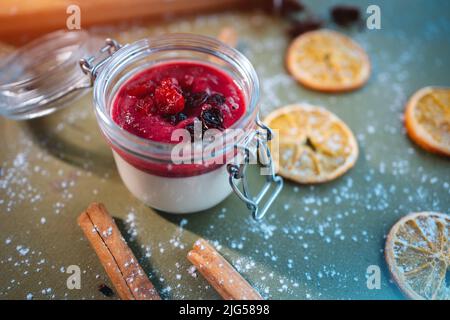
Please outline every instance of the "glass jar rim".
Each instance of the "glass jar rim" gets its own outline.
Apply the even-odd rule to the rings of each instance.
[[[101,70],[94,81],[93,94],[95,109],[100,126],[110,142],[117,145],[126,152],[141,158],[165,160],[173,148],[177,144],[154,141],[137,136],[120,127],[112,118],[110,110],[106,104],[106,86],[115,70],[127,63],[127,58],[131,57],[144,49],[149,54],[161,51],[180,50],[191,51],[208,54],[237,68],[244,77],[250,88],[250,93],[247,101],[245,114],[228,129],[247,129],[253,126],[253,121],[256,116],[259,97],[259,82],[256,72],[251,63],[242,53],[214,38],[195,34],[173,33],[142,39],[130,44],[125,45],[115,52]],[[233,145],[224,147],[223,153],[228,152]]]

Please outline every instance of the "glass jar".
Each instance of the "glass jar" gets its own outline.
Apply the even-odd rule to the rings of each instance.
[[[171,34],[153,38],[140,40],[131,44],[122,45],[108,38],[105,45],[95,54],[88,53],[79,62],[85,77],[81,80],[77,72],[77,85],[59,87],[60,92],[50,99],[52,105],[59,96],[64,97],[72,96],[79,90],[92,86],[96,116],[102,132],[110,146],[120,175],[124,183],[132,194],[149,206],[172,213],[188,213],[208,209],[221,202],[233,191],[243,200],[256,219],[261,219],[282,188],[283,180],[275,174],[267,142],[272,136],[271,131],[259,121],[258,114],[259,82],[255,71],[248,59],[236,50],[212,38],[190,34]],[[157,64],[178,61],[190,61],[210,65],[228,74],[243,92],[245,98],[246,108],[245,114],[228,129],[241,129],[240,134],[227,136],[222,147],[214,155],[204,158],[203,148],[192,153],[191,164],[177,164],[172,161],[172,154],[176,144],[163,143],[141,138],[126,131],[112,120],[111,111],[116,93],[122,85],[134,75]],[[258,147],[259,158],[264,159],[260,164],[267,169],[266,181],[261,191],[254,196],[250,193],[245,172],[253,151],[250,147],[252,143]],[[73,64],[70,64],[69,72],[73,73]]]

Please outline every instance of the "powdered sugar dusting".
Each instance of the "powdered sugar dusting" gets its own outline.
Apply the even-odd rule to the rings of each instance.
[[[105,298],[94,286],[109,282],[97,258],[76,226],[76,216],[92,201],[104,201],[117,220],[119,228],[163,298],[180,299],[205,299],[218,297],[210,286],[188,262],[185,256],[199,236],[207,239],[266,298],[297,298],[304,299],[337,298],[395,298],[400,297],[384,271],[381,290],[368,291],[366,287],[366,270],[369,265],[383,265],[384,236],[394,222],[407,212],[425,210],[450,212],[450,175],[445,160],[429,155],[409,142],[402,125],[402,112],[408,96],[422,86],[433,84],[449,85],[447,77],[441,72],[448,69],[449,44],[438,40],[450,30],[448,19],[438,14],[432,24],[423,17],[424,27],[418,32],[392,24],[396,19],[387,18],[399,10],[383,10],[384,24],[381,31],[355,30],[345,31],[366,49],[371,59],[373,71],[370,81],[362,90],[346,95],[325,95],[303,89],[284,70],[284,51],[288,43],[280,22],[259,12],[238,15],[233,13],[213,14],[161,23],[154,27],[131,27],[115,37],[124,42],[170,31],[197,32],[215,35],[224,24],[238,28],[239,40],[238,47],[254,64],[261,81],[261,108],[262,116],[283,105],[300,102],[323,106],[343,119],[354,132],[360,147],[360,155],[355,167],[346,175],[331,183],[315,186],[302,186],[287,182],[284,189],[265,219],[260,223],[253,221],[244,206],[233,195],[208,212],[178,217],[157,213],[141,204],[130,195],[118,177],[109,149],[98,130],[89,98],[83,98],[74,106],[44,119],[23,124],[0,119],[5,147],[0,159],[0,212],[2,216],[0,265],[4,275],[0,282],[0,297],[25,299],[76,298]],[[67,266],[78,264],[82,271],[82,280],[95,285],[78,290],[66,290]],[[96,28],[110,36],[115,29]],[[434,49],[443,55],[434,55]]]

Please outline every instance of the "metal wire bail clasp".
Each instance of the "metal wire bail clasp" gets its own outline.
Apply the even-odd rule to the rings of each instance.
[[[258,130],[247,140],[245,144],[236,146],[236,148],[243,152],[243,158],[241,163],[237,164],[228,164],[227,169],[229,176],[229,182],[233,190],[238,196],[247,206],[252,213],[253,218],[258,221],[263,218],[283,187],[283,179],[275,173],[275,166],[267,142],[272,140],[273,134],[271,129],[261,122],[258,114],[256,119],[256,123],[259,128],[265,131]],[[246,172],[250,159],[251,150],[248,145],[256,138],[258,155],[258,162],[261,167],[268,170],[268,174],[265,175],[266,180],[262,188],[256,196],[252,196],[249,189]],[[272,194],[270,194],[265,202],[261,205],[262,201],[266,196],[269,191],[273,189],[272,186],[275,187]],[[242,191],[239,187],[238,184],[242,179]]]
[[[99,55],[95,55],[80,59],[79,63],[81,68],[84,73],[90,76],[90,81],[91,87],[94,82],[101,67],[110,59],[112,55],[123,46],[115,40],[108,37],[105,41],[105,46],[99,50]]]

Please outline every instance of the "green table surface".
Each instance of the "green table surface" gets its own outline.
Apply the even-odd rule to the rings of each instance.
[[[97,290],[100,284],[111,284],[98,259],[76,223],[77,216],[93,201],[102,201],[117,220],[119,227],[161,295],[167,299],[213,299],[220,298],[201,276],[193,277],[186,255],[195,240],[201,236],[213,242],[219,250],[267,299],[399,299],[404,298],[391,279],[383,255],[385,236],[394,222],[409,212],[424,211],[450,212],[450,179],[449,160],[423,151],[409,140],[403,128],[402,115],[407,98],[419,88],[429,85],[450,85],[450,1],[397,1],[355,1],[364,14],[368,4],[378,4],[381,9],[381,30],[355,29],[340,29],[360,43],[368,52],[373,68],[370,80],[361,90],[341,95],[323,94],[303,89],[284,70],[284,54],[289,41],[285,35],[286,21],[257,12],[226,12],[131,26],[96,28],[96,32],[114,37],[123,42],[168,32],[189,32],[216,35],[223,25],[232,25],[239,33],[240,49],[253,63],[260,77],[262,94],[260,104],[262,115],[289,103],[304,102],[324,106],[342,118],[354,132],[359,143],[360,155],[355,167],[343,177],[323,185],[303,186],[288,182],[265,220],[260,223],[253,221],[240,201],[233,194],[216,207],[204,212],[183,216],[157,212],[142,204],[131,195],[120,180],[109,148],[100,134],[94,114],[90,93],[66,108],[43,118],[20,122],[0,118],[0,299],[109,299]],[[82,270],[81,289],[68,290],[66,268],[77,264]],[[369,290],[366,281],[366,271],[371,264],[381,267],[381,288]],[[308,1],[314,12],[325,18],[333,1]],[[337,28],[329,22],[327,27]]]

